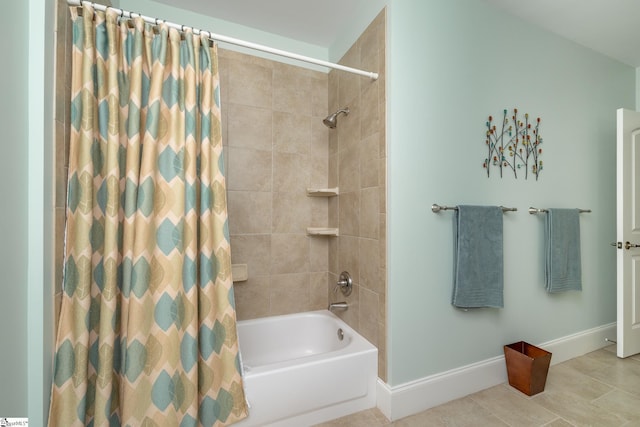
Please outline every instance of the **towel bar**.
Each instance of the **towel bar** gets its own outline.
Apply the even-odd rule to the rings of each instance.
[[[437,213],[441,211],[442,210],[458,210],[458,208],[457,207],[443,206],[437,204],[433,204],[431,207],[432,212]],[[517,208],[512,208],[501,206],[500,206],[503,212],[512,211],[517,211]]]
[[[528,212],[531,214],[544,213],[548,213],[548,209],[544,209],[532,207],[529,207]],[[589,209],[578,209],[579,211],[579,213],[590,213],[593,212]]]

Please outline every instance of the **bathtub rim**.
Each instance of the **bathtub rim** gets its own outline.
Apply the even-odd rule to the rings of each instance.
[[[321,364],[328,357],[339,359],[353,357],[359,354],[374,352],[378,352],[377,347],[371,343],[342,319],[327,309],[318,310],[257,318],[237,321],[239,330],[241,325],[251,325],[257,323],[275,323],[279,320],[300,317],[309,317],[328,318],[337,323],[339,328],[342,328],[345,334],[350,338],[350,342],[342,348],[327,352],[255,366],[248,365],[243,363],[243,371],[245,377],[266,375],[270,373],[289,369],[294,366]],[[238,331],[239,344],[241,355],[242,353],[242,340]]]

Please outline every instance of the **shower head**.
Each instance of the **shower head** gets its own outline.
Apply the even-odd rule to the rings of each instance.
[[[340,113],[345,113],[343,114],[348,115],[350,111],[348,107],[345,107],[326,117],[323,121],[324,125],[332,129],[336,127],[337,123],[337,118]]]

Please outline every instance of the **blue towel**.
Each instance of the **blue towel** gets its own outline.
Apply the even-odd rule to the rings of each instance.
[[[503,213],[501,208],[496,206],[458,206],[454,221],[454,277],[452,301],[453,305],[460,308],[503,307]]]
[[[545,277],[546,290],[551,293],[573,290],[582,290],[581,279],[580,225],[578,209],[549,209],[545,221],[546,254]]]

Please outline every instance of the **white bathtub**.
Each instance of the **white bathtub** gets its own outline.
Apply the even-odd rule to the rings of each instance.
[[[298,427],[313,425],[376,406],[377,349],[340,319],[328,310],[310,312],[242,321],[238,321],[238,333],[245,374],[245,388],[250,407],[250,416],[236,425],[241,427],[258,426]],[[339,330],[343,331],[343,340],[339,339]]]

